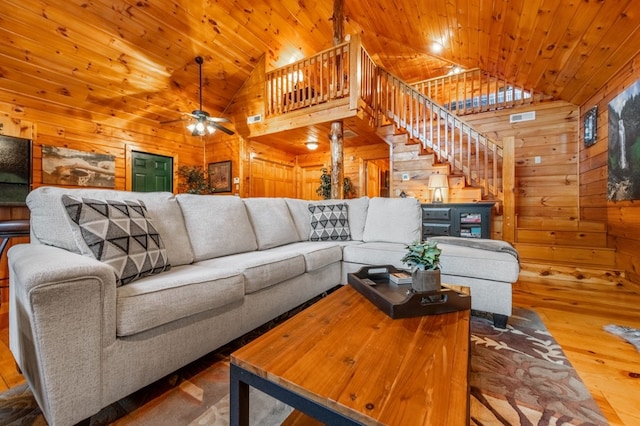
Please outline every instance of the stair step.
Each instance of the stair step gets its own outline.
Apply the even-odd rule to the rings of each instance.
[[[518,227],[516,230],[516,240],[521,243],[544,244],[568,246],[593,247],[606,248],[607,244],[607,235],[606,231],[561,230],[535,229],[522,228]]]
[[[563,246],[557,245],[522,243],[518,242],[514,244],[519,253],[520,259],[524,262],[553,262],[560,265],[573,266],[585,266],[601,268],[613,268],[615,264],[615,250],[610,248],[596,247]]]
[[[471,202],[478,201],[482,200],[482,189],[475,187],[465,187],[461,188],[449,188],[449,202]]]
[[[624,271],[618,270],[611,268],[580,267],[555,264],[544,264],[532,262],[522,262],[521,260],[519,279],[526,281],[530,281],[544,283],[555,283],[559,281],[582,282],[590,284],[602,284],[620,286],[624,284],[625,278]]]

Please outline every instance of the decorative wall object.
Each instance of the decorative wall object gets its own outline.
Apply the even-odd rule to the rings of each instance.
[[[585,115],[584,122],[584,144],[586,148],[596,143],[597,137],[597,105],[589,110]]]
[[[0,136],[0,205],[6,206],[17,205],[24,205],[27,195],[30,190],[31,180],[31,140],[5,136]]]
[[[85,186],[115,188],[115,156],[111,155],[85,152],[71,149],[42,145],[42,171],[44,184]]]
[[[608,106],[608,185],[607,192],[609,200],[615,201],[640,199],[640,81],[636,81],[633,85],[613,99]]]
[[[208,169],[210,184],[213,193],[226,192],[231,192],[232,161],[222,161],[208,164]]]

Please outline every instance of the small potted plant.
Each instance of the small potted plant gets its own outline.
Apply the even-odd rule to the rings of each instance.
[[[422,293],[440,290],[441,286],[440,273],[440,257],[441,251],[438,247],[436,241],[427,241],[422,242],[416,241],[406,246],[407,252],[401,260],[404,263],[410,267],[412,271],[412,288],[415,292]]]

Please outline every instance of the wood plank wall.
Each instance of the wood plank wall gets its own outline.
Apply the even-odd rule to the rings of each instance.
[[[515,137],[516,185],[516,213],[519,218],[536,218],[541,221],[575,221],[579,219],[578,186],[578,106],[562,101],[547,102],[510,109],[500,110],[465,116],[465,120],[477,129],[497,141],[501,141],[506,137],[511,136]],[[536,120],[510,124],[510,115],[535,110]]]
[[[608,238],[607,245],[616,249],[616,266],[624,270],[627,278],[635,284],[640,284],[640,215],[640,206],[637,200],[625,201],[609,201],[607,194],[608,168],[608,105],[610,101],[634,83],[640,79],[640,54],[638,54],[597,93],[580,107],[581,118],[580,123],[584,122],[584,116],[594,105],[598,106],[597,123],[597,142],[588,148],[584,146],[584,134],[582,123],[580,129],[580,214],[584,219],[605,222],[607,223]]]
[[[63,107],[54,102],[8,91],[0,88],[0,121],[3,125],[3,133],[9,136],[28,137],[18,131],[24,121],[33,127],[32,141],[32,163],[33,189],[42,186],[42,145],[62,147],[83,151],[115,155],[116,161],[115,189],[130,189],[129,157],[132,150],[174,157],[174,171],[179,165],[186,164],[201,165],[203,160],[203,141],[199,138],[193,138],[182,133],[175,133],[157,126],[136,123],[114,116],[97,118],[89,111]],[[30,216],[27,207],[0,207],[0,220],[26,219]],[[0,282],[6,282],[8,274],[5,254],[0,261]],[[9,245],[28,241],[28,239],[14,239]],[[4,291],[2,297],[6,301],[8,291]],[[177,182],[174,175],[174,189]]]

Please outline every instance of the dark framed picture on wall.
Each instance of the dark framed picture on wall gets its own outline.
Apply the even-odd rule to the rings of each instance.
[[[597,105],[588,110],[585,115],[584,122],[584,144],[586,148],[596,143],[597,137]]]
[[[31,140],[24,139],[0,135],[0,206],[22,206],[26,204],[26,197],[30,190],[31,186]]]
[[[231,166],[232,162],[230,160],[220,162],[210,163],[208,166],[208,170],[210,185],[213,193],[226,192],[231,192]]]

